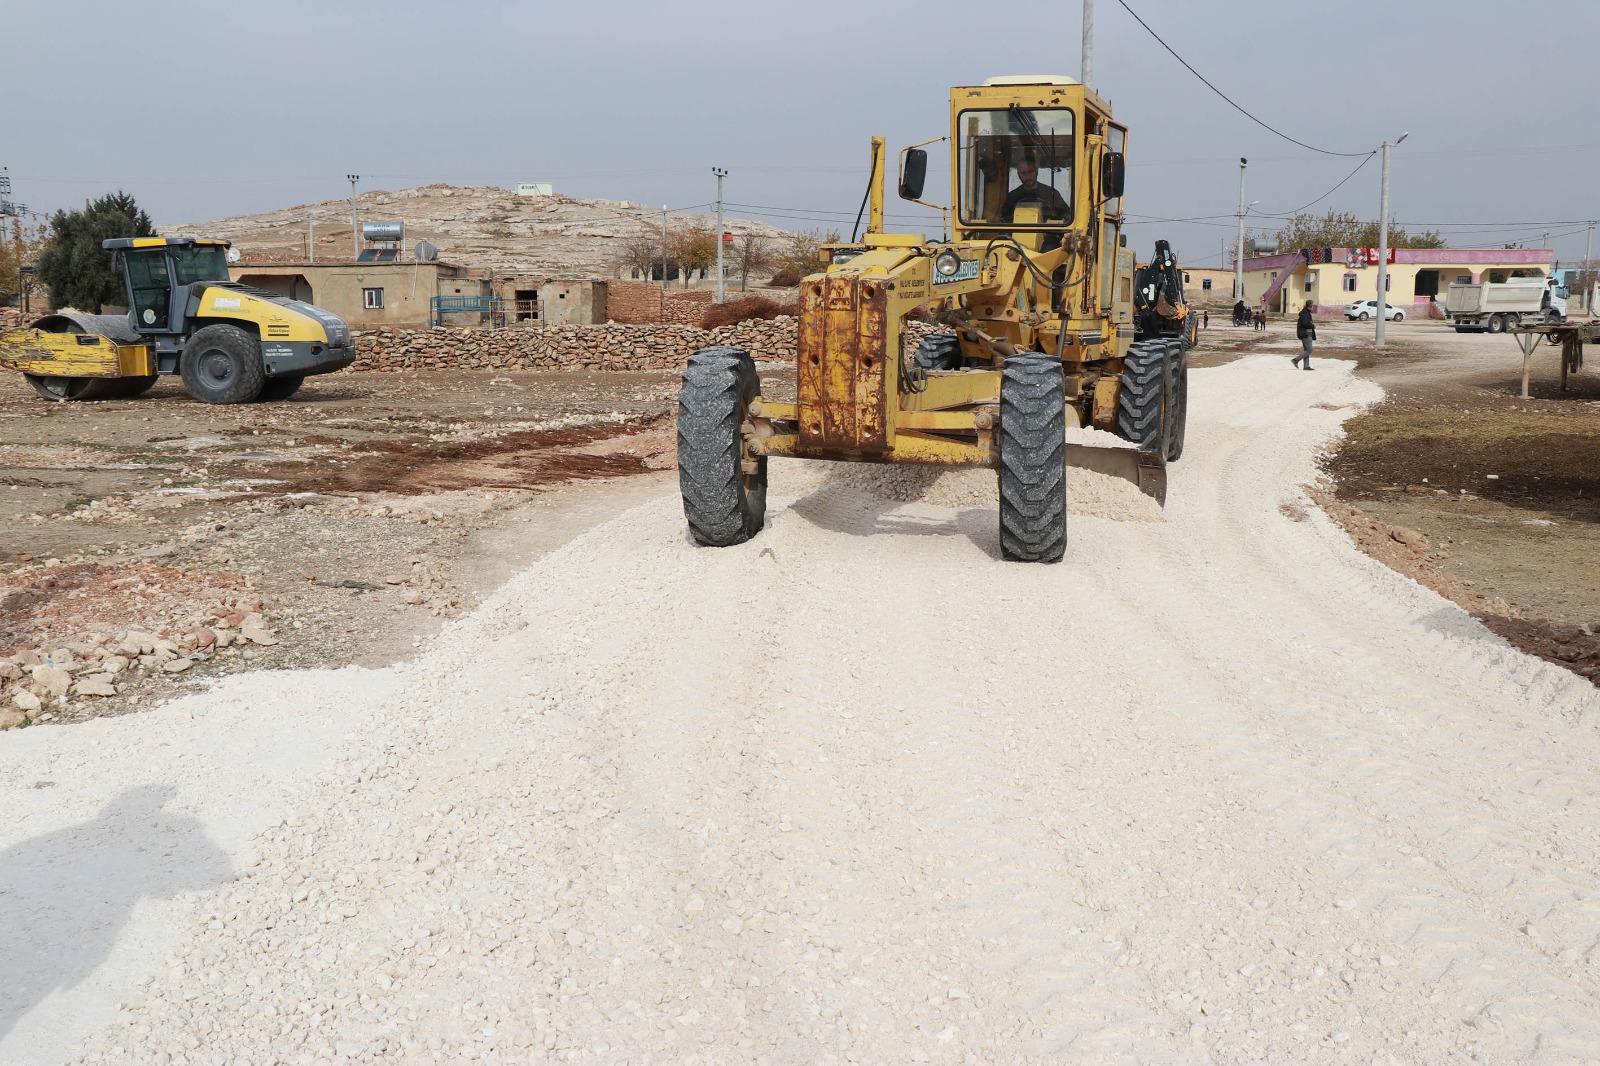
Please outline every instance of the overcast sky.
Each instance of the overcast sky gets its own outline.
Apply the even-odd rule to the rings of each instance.
[[[0,164],[10,168],[14,200],[43,213],[119,188],[134,194],[158,222],[200,221],[346,196],[354,172],[362,189],[550,180],[561,193],[691,207],[714,199],[713,165],[726,168],[729,211],[792,228],[848,228],[864,188],[870,135],[887,134],[893,148],[945,133],[948,87],[1006,73],[1080,73],[1080,11],[1077,2],[691,2],[277,2],[270,4],[0,0]],[[1240,105],[1300,141],[1339,152],[1364,151],[1409,130],[1392,156],[1391,215],[1408,228],[1444,227],[1456,247],[1548,242],[1567,261],[1584,255],[1585,220],[1600,214],[1600,0],[1365,0],[1289,6],[1275,0],[1128,0],[1157,33]],[[1149,218],[1228,217],[1130,227],[1136,248],[1166,235],[1188,265],[1218,265],[1238,201],[1238,157],[1248,156],[1247,196],[1260,212],[1287,212],[1326,192],[1360,160],[1312,154],[1255,126],[1182,69],[1115,0],[1097,0],[1094,85],[1130,129],[1128,211]],[[1332,207],[1376,218],[1381,177],[1376,159],[1314,210]]]

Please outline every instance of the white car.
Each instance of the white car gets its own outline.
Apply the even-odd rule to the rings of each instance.
[[[1376,316],[1377,300],[1367,300],[1350,304],[1345,309],[1346,319],[1366,321]],[[1385,320],[1400,322],[1406,317],[1403,311],[1385,302]]]

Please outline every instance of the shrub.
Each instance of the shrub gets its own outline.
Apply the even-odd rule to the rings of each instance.
[[[773,276],[768,283],[772,287],[785,287],[794,288],[798,287],[803,279],[801,274],[792,270],[783,270]]]
[[[720,304],[713,304],[701,319],[700,328],[708,330],[748,320],[768,320],[784,315],[794,316],[798,314],[798,303],[781,304],[762,296],[750,296]]]

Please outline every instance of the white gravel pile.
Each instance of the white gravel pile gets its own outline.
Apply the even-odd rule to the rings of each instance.
[[[1076,519],[1067,562],[1049,567],[999,563],[991,511],[895,503],[838,486],[814,493],[807,472],[776,466],[770,526],[751,544],[715,552],[688,545],[676,498],[663,497],[585,535],[523,574],[394,677],[400,691],[287,819],[258,836],[241,878],[214,892],[162,978],[136,995],[85,1063],[547,1062],[1296,1062],[1591,1061],[1600,1057],[1600,857],[1593,689],[1512,650],[1446,602],[1357,554],[1329,522],[1280,515],[1342,416],[1314,405],[1357,405],[1375,394],[1334,367],[1313,376],[1256,358],[1194,376],[1190,452],[1174,469],[1167,523]]]

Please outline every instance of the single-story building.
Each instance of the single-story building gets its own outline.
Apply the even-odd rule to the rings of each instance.
[[[1265,305],[1269,311],[1281,314],[1296,312],[1306,302],[1312,303],[1317,314],[1339,314],[1347,304],[1377,298],[1378,257],[1376,248],[1321,248],[1249,258],[1244,261],[1244,301],[1252,308]],[[1556,260],[1550,249],[1400,249],[1389,249],[1387,299],[1390,304],[1409,313],[1425,315],[1435,300],[1443,304],[1449,285],[1458,282],[1501,281],[1513,276],[1546,276]]]
[[[490,279],[472,275],[466,268],[438,261],[427,262],[237,263],[229,267],[234,281],[310,303],[342,317],[354,330],[384,326],[426,327],[430,320],[430,301],[435,297],[488,297]],[[475,321],[481,316],[466,312],[460,317]],[[469,324],[452,320],[448,324]]]
[[[494,295],[499,297],[508,324],[604,324],[608,316],[608,284],[606,278],[520,274],[516,275],[497,275],[493,281]]]
[[[1234,271],[1230,269],[1182,267],[1185,292],[1190,303],[1197,303],[1221,301],[1229,303],[1233,302]]]

